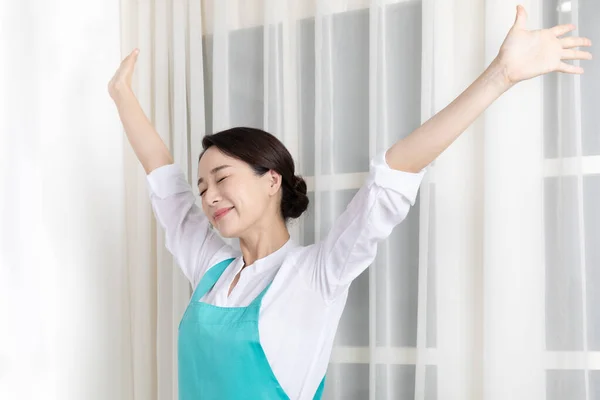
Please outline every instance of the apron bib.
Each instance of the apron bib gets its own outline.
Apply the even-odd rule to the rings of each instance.
[[[233,259],[228,259],[210,268],[198,285],[179,325],[178,349],[179,400],[236,400],[247,399],[251,400],[274,399],[289,400],[272,371],[260,342],[258,321],[261,302],[270,284],[246,307],[219,307],[199,301],[215,284]],[[313,399],[321,399],[325,379],[324,377]]]

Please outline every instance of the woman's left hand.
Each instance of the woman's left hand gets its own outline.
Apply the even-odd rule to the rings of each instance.
[[[588,51],[575,50],[579,47],[586,47],[591,45],[591,40],[581,37],[560,37],[576,29],[573,24],[559,25],[549,29],[530,31],[526,29],[527,15],[525,10],[522,6],[518,6],[516,20],[501,46],[497,59],[498,63],[503,67],[505,77],[511,85],[540,75],[552,72],[560,72],[574,74],[583,74],[583,68],[565,63],[564,60],[590,60],[592,56]]]

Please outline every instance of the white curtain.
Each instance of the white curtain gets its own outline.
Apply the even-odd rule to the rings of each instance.
[[[101,2],[25,0],[0,4],[0,398],[8,400],[35,399],[132,399],[130,284],[126,260],[125,203],[123,173],[123,139],[118,118],[107,94],[107,82],[120,59],[119,0],[105,0]]]
[[[0,170],[0,399],[49,398],[53,399],[176,399],[176,329],[190,293],[189,286],[164,248],[163,237],[151,214],[143,172],[125,140],[105,86],[121,58],[135,46],[141,49],[134,85],[139,100],[192,183],[203,135],[236,125],[257,126],[278,135],[288,147],[309,184],[311,205],[306,215],[291,226],[293,238],[304,245],[320,239],[363,182],[370,157],[405,136],[458,95],[494,57],[514,18],[516,0],[204,0],[47,2],[28,0],[0,7],[2,71]],[[600,235],[600,135],[600,118],[594,108],[600,101],[600,69],[595,61],[587,63],[584,77],[550,75],[520,84],[502,98],[431,166],[415,208],[380,248],[374,265],[354,282],[339,329],[326,384],[326,399],[520,399],[600,400],[600,325],[599,312],[600,256],[595,241]],[[525,0],[531,29],[574,21],[580,28],[578,33],[600,43],[600,3],[594,0]]]

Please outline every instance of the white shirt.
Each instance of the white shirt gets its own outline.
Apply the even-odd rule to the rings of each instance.
[[[223,307],[247,306],[271,281],[272,284],[263,299],[259,317],[259,331],[262,345],[270,365],[280,384],[290,398],[311,400],[327,369],[337,327],[347,298],[349,285],[375,260],[378,242],[389,236],[393,228],[403,220],[414,203],[425,170],[415,174],[389,169],[383,152],[372,160],[368,179],[322,241],[310,246],[300,246],[290,240],[281,248],[244,269],[235,287],[228,297],[228,289],[243,265],[243,260],[239,251],[226,244],[212,229],[202,210],[195,203],[195,197],[180,168],[174,164],[158,168],[147,176],[153,210],[166,235],[166,246],[173,255],[194,288],[209,268],[228,258],[235,258],[212,289],[200,301]]]

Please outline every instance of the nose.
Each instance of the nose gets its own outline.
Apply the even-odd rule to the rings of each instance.
[[[221,199],[221,197],[219,191],[214,187],[212,187],[207,188],[204,194],[204,199],[209,206],[217,204]]]

